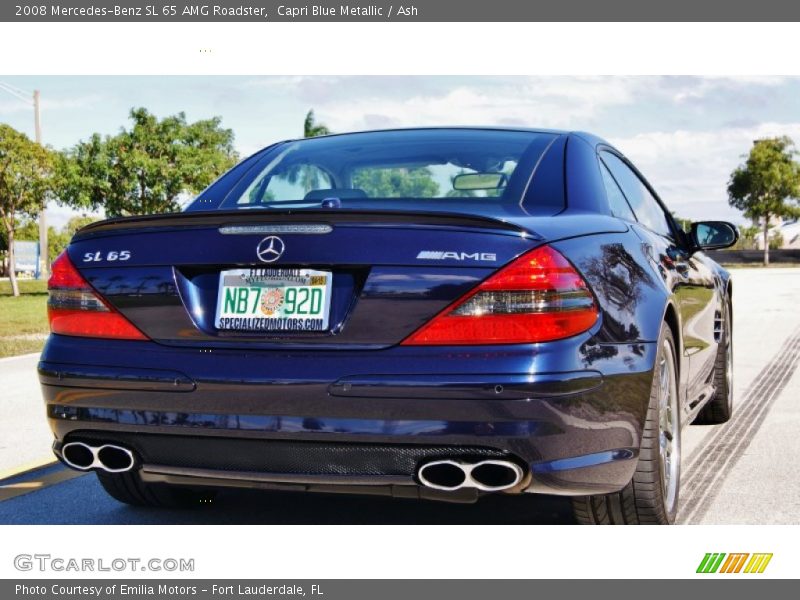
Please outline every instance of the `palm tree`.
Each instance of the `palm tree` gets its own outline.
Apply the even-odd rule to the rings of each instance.
[[[316,122],[313,109],[310,109],[307,114],[304,123],[304,137],[308,138],[331,134],[330,130],[326,125]]]
[[[309,167],[309,165],[298,165],[290,168],[286,175],[286,180],[290,183],[294,184],[298,182],[302,183],[305,192],[318,188],[320,184],[318,170]],[[308,138],[331,134],[329,129],[326,125],[316,122],[313,109],[310,109],[305,117],[304,126],[304,137]]]

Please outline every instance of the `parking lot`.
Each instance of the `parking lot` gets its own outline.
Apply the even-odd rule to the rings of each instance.
[[[800,455],[800,375],[796,372],[800,356],[800,268],[734,269],[734,367],[735,417],[722,426],[696,426],[685,429],[680,522],[742,524],[767,523],[800,523],[800,480],[791,457]],[[57,523],[398,523],[572,523],[569,502],[561,498],[492,496],[472,505],[461,505],[351,496],[225,491],[210,506],[184,512],[126,507],[107,497],[91,474],[75,473],[51,462],[50,434],[46,424],[35,371],[37,355],[0,359],[0,380],[3,390],[4,418],[0,426],[0,524]]]

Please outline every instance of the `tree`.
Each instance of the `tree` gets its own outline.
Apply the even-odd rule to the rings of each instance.
[[[61,234],[66,236],[69,241],[77,231],[100,219],[97,217],[85,215],[81,215],[79,216],[74,216],[70,218],[60,231]]]
[[[115,136],[102,136],[95,134],[66,152],[59,162],[59,194],[61,201],[74,207],[96,209],[102,206],[108,216],[148,214],[178,211],[180,194],[197,193],[208,185],[219,175],[234,165],[238,157],[233,148],[233,130],[222,128],[220,117],[188,123],[183,112],[160,120],[143,108],[135,108],[129,113],[133,124],[130,130],[123,129]]]
[[[364,190],[370,198],[419,198],[434,197],[439,194],[439,185],[434,179],[431,171],[427,168],[364,168],[355,173],[353,177],[353,187]]]
[[[89,216],[82,215],[71,217],[69,220],[62,228],[58,230],[51,226],[48,229],[48,259],[51,264],[68,245],[76,231],[89,224],[98,220],[98,218]],[[15,234],[15,239],[20,240],[35,241],[39,241],[39,234],[38,223],[34,220],[28,219],[18,225]]]
[[[52,182],[52,155],[50,151],[8,125],[0,124],[0,219],[2,223],[8,248],[9,274],[13,296],[19,296],[19,288],[15,271],[14,241],[19,218],[24,216],[36,218],[51,190]]]
[[[38,224],[35,219],[27,218],[21,218],[17,221],[14,233],[15,241],[39,241],[39,236]],[[48,234],[55,231],[53,227],[49,227]]]
[[[672,215],[675,221],[681,229],[683,231],[688,233],[691,229],[692,221],[693,220],[677,216],[673,211]]]
[[[310,165],[301,164],[294,166],[287,170],[286,177],[287,182],[294,184],[300,182],[305,192],[307,192],[320,186],[320,170]],[[304,123],[304,138],[316,137],[331,134],[329,128],[323,124],[316,122],[313,109],[308,111]]]
[[[750,226],[745,226],[739,227],[740,236],[736,244],[731,248],[734,250],[750,250],[757,249],[758,247],[757,239],[759,234],[759,228],[757,224]]]
[[[764,245],[764,264],[769,265],[769,243],[768,234],[771,218],[800,216],[800,207],[797,202],[800,197],[800,165],[793,159],[797,154],[792,141],[788,136],[755,140],[745,163],[733,171],[728,186],[729,204],[744,212],[745,216],[755,221],[762,220]]]
[[[307,114],[304,123],[304,137],[308,138],[331,134],[330,130],[326,125],[316,122],[313,109],[310,109]]]
[[[65,250],[75,233],[80,229],[90,224],[99,220],[99,218],[85,215],[71,217],[65,225],[59,230],[50,234],[49,254],[49,258],[51,263]]]
[[[434,179],[430,170],[426,168],[364,168],[354,174],[352,183],[353,187],[364,190],[369,197],[378,198],[405,197],[415,198],[436,196],[439,192],[439,186]],[[289,171],[287,178],[292,184],[302,180],[306,192],[319,186],[319,170],[310,168],[306,165],[298,165]],[[325,125],[316,121],[313,108],[307,114],[304,123],[304,137],[308,138],[331,134],[331,130]]]

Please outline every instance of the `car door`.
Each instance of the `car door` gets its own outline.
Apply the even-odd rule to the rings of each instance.
[[[680,315],[683,352],[681,376],[681,387],[686,390],[687,401],[683,409],[688,412],[709,392],[716,349],[714,330],[718,301],[712,272],[699,258],[690,253],[683,234],[645,181],[623,157],[609,150],[603,150],[600,154],[601,159],[622,191],[636,218],[631,227],[642,242],[642,249],[651,265],[664,281],[668,289],[674,294]]]

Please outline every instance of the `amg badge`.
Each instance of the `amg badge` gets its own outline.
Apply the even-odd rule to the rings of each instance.
[[[495,262],[497,259],[495,253],[476,252],[474,253],[446,251],[427,251],[423,250],[417,255],[416,259],[435,260],[440,260],[479,261],[488,261]]]

